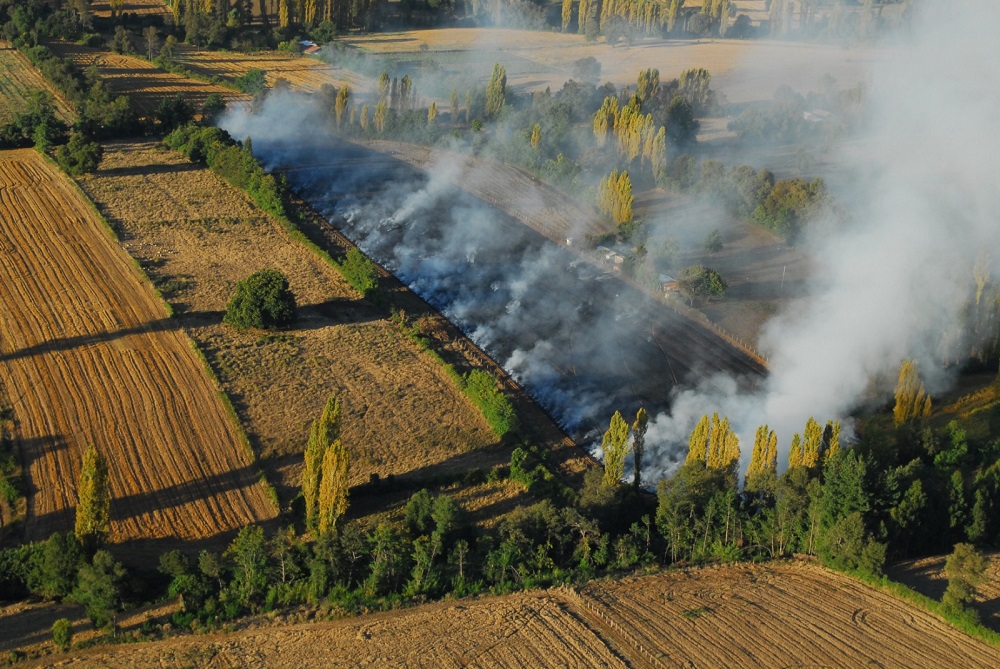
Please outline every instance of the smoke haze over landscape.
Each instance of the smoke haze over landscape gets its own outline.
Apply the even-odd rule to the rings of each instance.
[[[683,458],[691,428],[703,413],[728,415],[741,439],[746,462],[756,426],[766,423],[778,432],[780,469],[793,432],[801,432],[807,419],[844,419],[869,398],[873,388],[890,390],[901,360],[914,357],[931,392],[946,389],[970,335],[959,328],[962,312],[975,296],[973,265],[979,258],[1000,259],[1000,134],[993,127],[1000,116],[1000,90],[994,70],[1000,58],[1000,6],[987,0],[966,0],[916,13],[911,33],[893,50],[894,58],[874,65],[868,84],[860,149],[834,153],[837,166],[858,176],[856,189],[836,194],[851,215],[846,223],[819,224],[797,242],[812,258],[809,298],[778,314],[764,327],[759,344],[769,359],[770,375],[752,394],[733,377],[707,369],[674,370],[672,399],[654,405],[644,388],[675,361],[657,362],[655,306],[636,292],[601,276],[592,266],[476,200],[456,192],[448,163],[435,164],[428,178],[400,166],[384,171],[345,168],[343,144],[316,137],[320,113],[301,100],[272,95],[257,115],[231,114],[223,124],[236,138],[253,137],[255,151],[271,165],[289,168],[289,182],[352,239],[462,328],[520,381],[571,434],[593,438],[616,409],[632,415],[642,402],[650,411],[646,481],[668,473]]]

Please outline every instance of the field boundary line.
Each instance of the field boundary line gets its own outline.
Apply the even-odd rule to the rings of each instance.
[[[209,376],[226,411],[233,423],[238,440],[243,444],[251,463],[258,469],[258,484],[262,486],[266,497],[273,503],[276,510],[281,511],[277,491],[267,478],[265,470],[260,465],[259,460],[232,402],[215,371],[211,366],[203,350],[184,328],[180,326],[180,331],[202,363],[204,372]],[[81,198],[93,211],[118,250],[129,260],[133,270],[157,298],[169,318],[177,318],[173,308],[139,262],[123,246],[118,232],[95,203],[87,195],[74,178],[65,173],[51,157],[44,153],[38,152],[62,174]]]

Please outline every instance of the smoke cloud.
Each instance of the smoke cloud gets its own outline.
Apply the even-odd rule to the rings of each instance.
[[[805,299],[797,301],[765,326],[759,345],[770,360],[770,376],[754,390],[702,360],[695,364],[667,356],[659,342],[666,336],[679,336],[675,317],[579,258],[453,187],[456,165],[445,159],[424,174],[384,160],[375,168],[364,151],[323,135],[327,115],[289,92],[271,95],[257,114],[231,113],[222,124],[237,138],[253,136],[255,152],[271,166],[286,169],[290,183],[336,226],[442,312],[504,366],[575,438],[596,441],[614,410],[628,414],[643,404],[650,412],[646,482],[669,474],[685,456],[689,432],[703,413],[727,414],[740,437],[746,461],[756,426],[766,423],[777,430],[783,450],[808,419],[844,419],[865,401],[879,382],[892,384],[902,358],[915,358],[931,391],[945,388],[970,334],[960,331],[961,313],[974,291],[973,263],[986,252],[999,259],[1000,134],[993,127],[1000,114],[1000,92],[993,69],[1000,60],[1000,6],[986,0],[965,0],[917,14],[911,34],[872,70],[868,85],[867,124],[860,139],[834,157],[843,169],[857,175],[854,188],[835,193],[852,215],[848,223],[817,224],[800,242],[810,255],[813,270]],[[670,398],[663,398],[663,385],[676,387]]]

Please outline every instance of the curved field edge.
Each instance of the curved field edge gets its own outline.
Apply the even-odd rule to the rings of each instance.
[[[0,153],[3,170],[0,206],[7,244],[0,262],[5,287],[0,302],[6,310],[0,362],[20,397],[16,408],[18,441],[28,470],[30,494],[26,538],[37,539],[72,526],[76,481],[83,449],[92,443],[107,455],[111,470],[112,508],[111,542],[206,539],[274,516],[276,510],[258,481],[238,433],[190,347],[124,253],[100,227],[105,224],[67,178],[32,150]]]
[[[387,666],[593,666],[616,667],[716,666],[739,667],[782,666],[926,666],[947,667],[998,666],[1000,650],[963,634],[932,614],[855,579],[809,563],[790,561],[760,564],[737,564],[697,569],[674,569],[652,575],[594,582],[577,588],[564,587],[477,599],[449,600],[402,610],[335,621],[282,625],[278,619],[259,618],[236,633],[169,639],[153,643],[87,650],[72,657],[56,656],[31,666],[178,666],[212,663],[226,666],[248,656],[269,667],[330,666],[349,660],[356,667],[372,662]]]

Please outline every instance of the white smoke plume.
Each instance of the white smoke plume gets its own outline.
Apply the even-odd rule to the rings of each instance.
[[[903,358],[915,358],[930,391],[945,389],[965,333],[956,330],[973,286],[973,263],[984,253],[1000,258],[1000,136],[995,127],[1000,109],[1000,88],[994,70],[1000,59],[1000,4],[984,0],[969,0],[937,6],[916,16],[912,34],[893,50],[893,59],[876,64],[867,85],[869,118],[864,138],[867,149],[839,155],[840,163],[864,178],[854,192],[837,194],[853,214],[852,223],[832,231],[822,225],[805,243],[814,260],[809,299],[773,319],[764,329],[760,344],[770,360],[770,373],[760,394],[742,395],[724,381],[678,394],[669,413],[655,417],[646,440],[660,445],[668,469],[700,415],[715,411],[728,415],[741,437],[745,462],[756,426],[766,423],[778,431],[781,452],[786,453],[792,433],[801,432],[808,418],[843,419],[862,403],[873,379],[893,380]]]
[[[944,389],[963,336],[955,327],[973,284],[973,263],[985,250],[1000,259],[998,188],[1000,184],[1000,134],[993,125],[1000,116],[1000,88],[993,70],[1000,59],[1000,2],[964,0],[933,7],[915,18],[911,34],[874,67],[867,85],[868,122],[861,142],[834,157],[843,168],[858,175],[857,186],[836,196],[853,215],[849,224],[820,224],[802,241],[814,265],[806,300],[800,300],[765,326],[760,345],[770,360],[770,376],[751,394],[736,379],[702,370],[697,375],[670,372],[683,384],[667,405],[646,405],[653,415],[647,436],[646,482],[669,474],[683,458],[690,431],[702,413],[727,414],[742,440],[745,460],[757,425],[766,423],[777,430],[783,451],[810,416],[822,421],[845,418],[864,401],[874,379],[893,381],[902,358],[915,357],[931,390]],[[325,115],[300,98],[272,95],[258,115],[231,114],[223,124],[236,138],[253,137],[255,151],[272,165],[288,169],[290,182],[371,255],[381,261],[492,354],[570,431],[589,440],[616,409],[636,409],[644,394],[634,386],[657,354],[652,322],[642,298],[621,294],[585,263],[474,199],[462,196],[451,185],[454,165],[444,162],[429,169],[429,178],[394,166],[389,177],[362,168],[352,171],[328,158],[345,149],[321,135]],[[364,199],[353,194],[380,187],[378,197]]]

